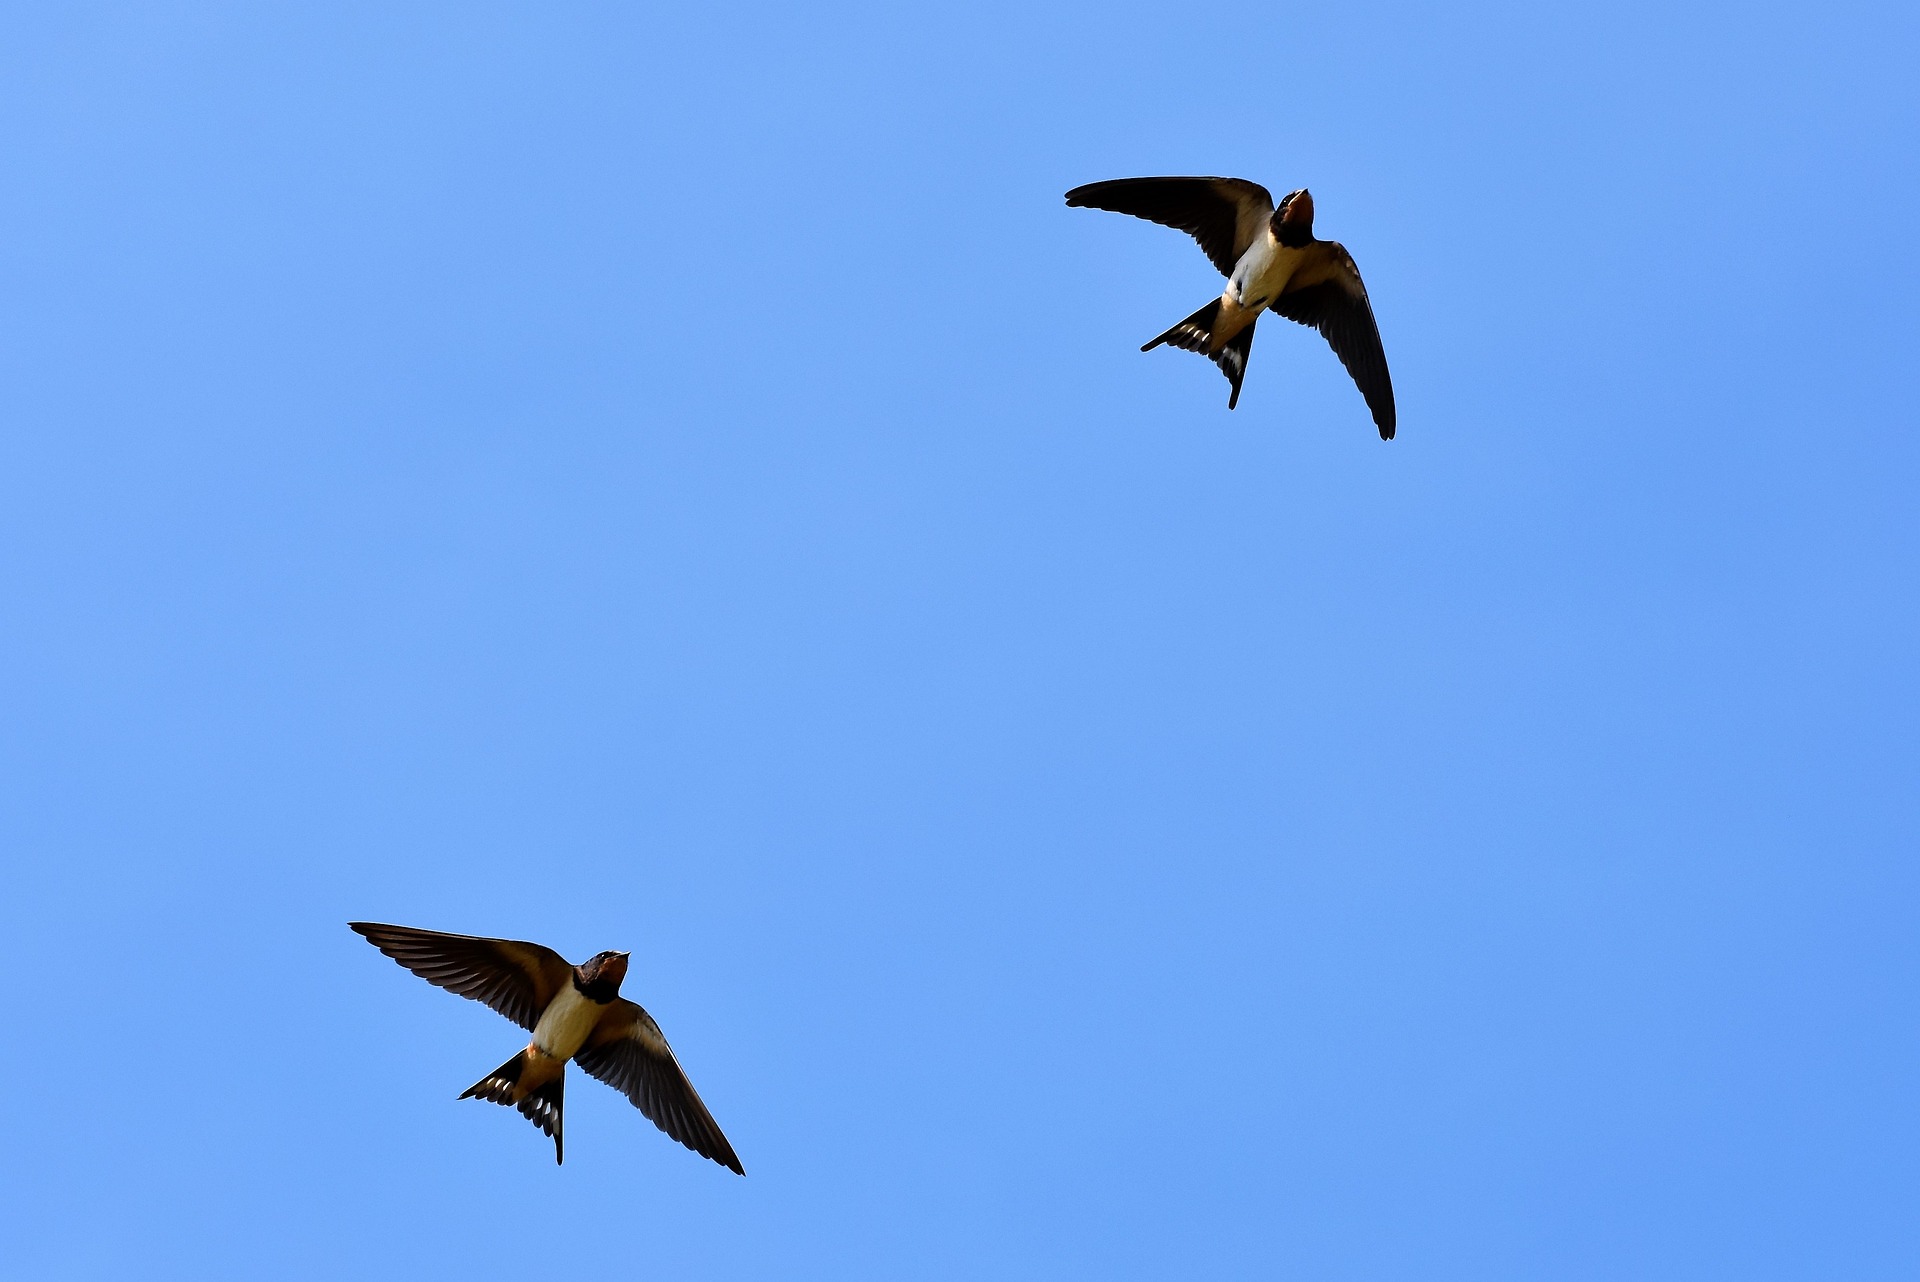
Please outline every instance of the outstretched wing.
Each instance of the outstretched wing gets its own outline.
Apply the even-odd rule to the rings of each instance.
[[[1234,266],[1269,220],[1275,206],[1266,188],[1247,180],[1218,177],[1148,177],[1106,181],[1080,186],[1065,194],[1069,207],[1087,207],[1129,214],[1190,233],[1222,275],[1231,275]]]
[[[626,1095],[631,1102],[671,1138],[743,1176],[741,1162],[684,1073],[654,1020],[638,1005],[622,997],[610,1004],[574,1060],[584,1071]]]
[[[1349,254],[1338,242],[1317,242],[1315,256],[1296,270],[1285,291],[1271,305],[1271,310],[1294,321],[1315,328],[1325,337],[1365,398],[1382,439],[1393,439],[1397,425],[1393,391],[1385,355],[1365,286]]]
[[[553,998],[572,981],[572,967],[557,952],[535,943],[461,935],[377,923],[353,922],[349,927],[414,974],[459,995],[479,1001],[530,1031]]]

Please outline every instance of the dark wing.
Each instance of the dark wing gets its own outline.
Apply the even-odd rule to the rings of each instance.
[[[1087,207],[1129,214],[1190,233],[1222,274],[1230,275],[1235,264],[1268,222],[1274,209],[1270,193],[1262,186],[1242,179],[1213,177],[1150,177],[1106,181],[1080,186],[1065,194],[1069,207]]]
[[[375,923],[353,922],[349,927],[410,971],[436,985],[484,1004],[530,1031],[549,1003],[572,979],[573,968],[560,955],[544,946],[526,942],[469,936]]]
[[[587,1073],[626,1095],[628,1099],[666,1134],[692,1150],[744,1176],[744,1170],[736,1154],[685,1075],[654,1020],[638,1005],[621,997],[612,1002],[573,1061]]]
[[[1364,396],[1382,439],[1393,439],[1397,425],[1393,392],[1385,355],[1364,284],[1350,256],[1338,242],[1319,242],[1316,258],[1298,269],[1284,292],[1271,304],[1271,310],[1296,322],[1316,328],[1328,342]]]

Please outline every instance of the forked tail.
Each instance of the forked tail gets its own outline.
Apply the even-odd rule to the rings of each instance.
[[[1229,380],[1231,386],[1229,409],[1236,407],[1250,354],[1251,344],[1257,319],[1251,320],[1216,352],[1211,351],[1214,328],[1219,316],[1221,300],[1217,298],[1141,347],[1144,353],[1165,342],[1171,346],[1209,356]]]
[[[554,1141],[557,1165],[563,1161],[562,1129],[565,1062],[560,1063],[551,1077],[522,1093],[521,1086],[531,1065],[527,1051],[522,1051],[461,1094],[460,1098],[477,1098],[514,1108]]]

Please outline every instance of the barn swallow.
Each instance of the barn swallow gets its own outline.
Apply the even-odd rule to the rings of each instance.
[[[514,1107],[554,1141],[557,1164],[561,1161],[564,1073],[569,1060],[622,1093],[666,1134],[696,1152],[743,1176],[742,1164],[675,1059],[656,1022],[638,1005],[617,995],[629,965],[629,953],[605,951],[574,967],[552,950],[535,943],[452,934],[376,923],[352,922],[349,927],[414,974],[459,995],[479,1001],[533,1033],[527,1047],[460,1095]]]
[[[1080,186],[1066,193],[1066,205],[1120,212],[1189,232],[1229,282],[1220,297],[1143,346],[1143,352],[1163,343],[1209,356],[1231,382],[1229,410],[1237,403],[1258,316],[1267,309],[1317,330],[1326,338],[1362,393],[1383,440],[1395,436],[1396,416],[1390,376],[1367,292],[1351,257],[1340,243],[1313,238],[1313,201],[1307,189],[1292,191],[1276,207],[1266,188],[1245,179],[1215,177],[1149,177],[1107,181]]]

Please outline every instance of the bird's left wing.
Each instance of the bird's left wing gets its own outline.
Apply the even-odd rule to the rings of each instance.
[[[1084,185],[1065,193],[1069,207],[1089,207],[1131,215],[1189,232],[1223,275],[1231,275],[1236,263],[1268,223],[1274,208],[1270,193],[1263,186],[1244,179],[1217,177],[1146,177],[1105,181]]]
[[[622,997],[612,1002],[573,1060],[587,1073],[626,1095],[628,1099],[666,1134],[692,1150],[744,1176],[744,1167],[676,1060],[658,1026],[642,1007]]]
[[[1271,310],[1296,322],[1315,328],[1325,337],[1363,395],[1382,439],[1393,439],[1397,421],[1393,391],[1385,355],[1365,286],[1351,257],[1339,242],[1318,242],[1316,256],[1297,270],[1282,294],[1271,304]]]
[[[572,967],[555,951],[530,942],[468,936],[378,923],[352,922],[349,927],[414,974],[459,995],[479,1001],[531,1031],[548,1004],[572,981]]]

